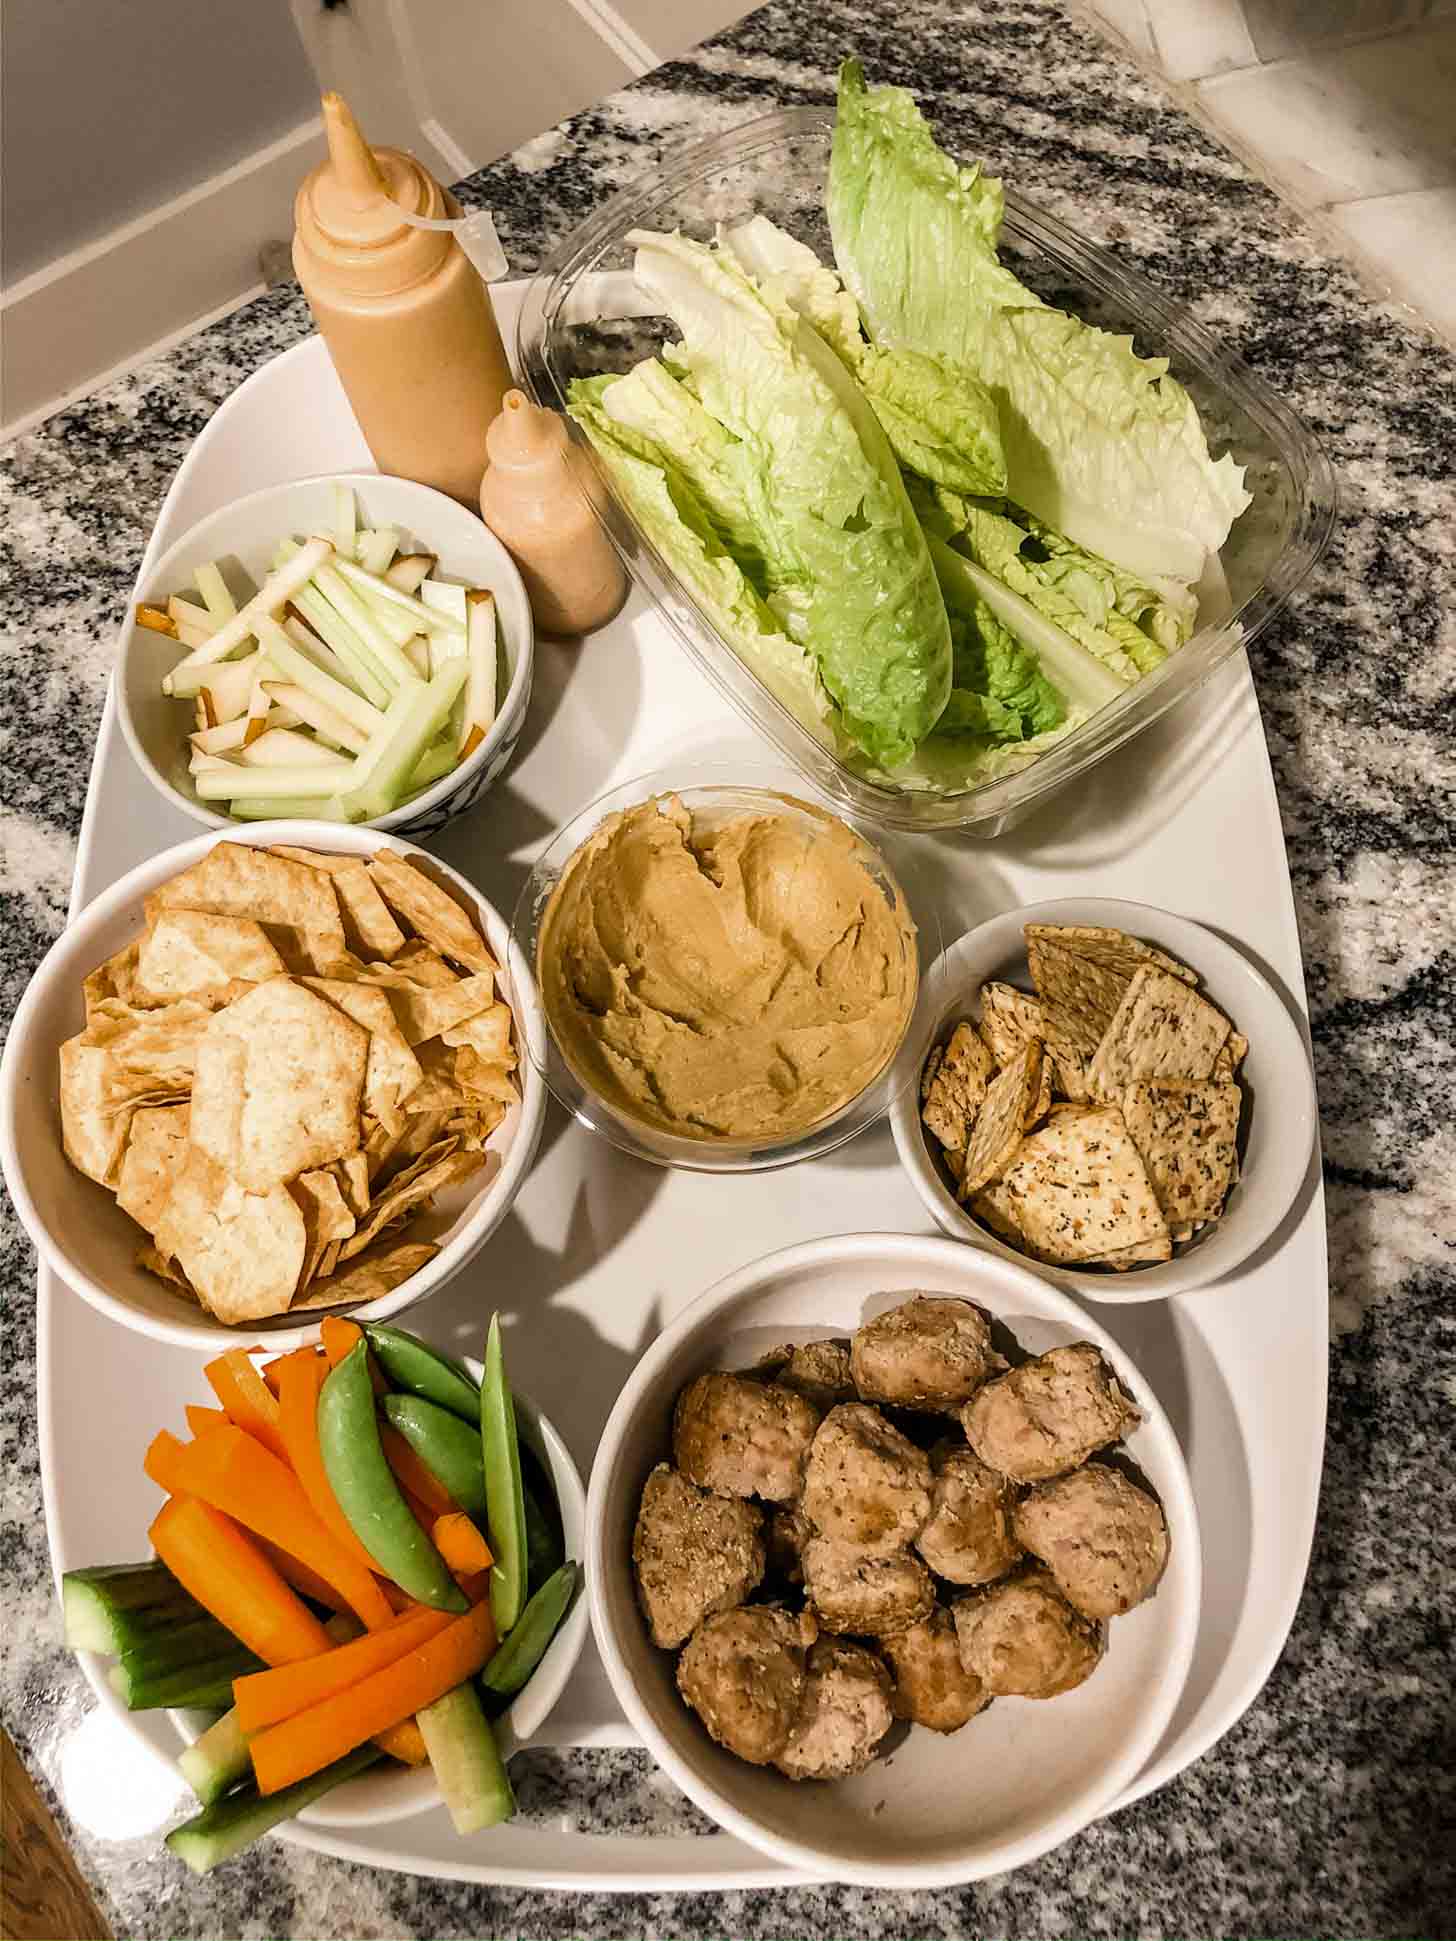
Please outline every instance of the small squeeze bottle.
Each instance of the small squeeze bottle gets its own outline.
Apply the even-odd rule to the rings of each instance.
[[[587,499],[579,460],[559,414],[534,405],[520,390],[509,390],[488,435],[489,464],[480,489],[480,510],[485,523],[508,548],[521,572],[538,628],[548,634],[577,635],[599,627],[616,612],[626,593],[626,580],[621,561]]]
[[[370,149],[341,96],[330,92],[322,101],[329,155],[304,181],[295,200],[294,267],[363,434],[381,471],[435,487],[468,504],[475,502],[486,461],[486,433],[512,380],[496,320],[482,279],[452,233],[409,226],[402,212],[437,220],[461,215],[460,206],[413,157],[393,148]]]

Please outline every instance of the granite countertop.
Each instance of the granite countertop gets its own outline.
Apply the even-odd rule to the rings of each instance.
[[[491,205],[514,268],[525,271],[585,213],[672,146],[781,106],[829,103],[839,57],[857,50],[873,78],[911,86],[953,150],[985,156],[1029,194],[1184,299],[1305,416],[1335,459],[1344,501],[1335,541],[1315,575],[1251,654],[1282,807],[1305,957],[1321,1101],[1333,1280],[1330,1415],[1323,1498],[1309,1580],[1283,1660],[1242,1722],[1176,1782],[1016,1874],[965,1890],[898,1896],[831,1887],[727,1896],[581,1897],[467,1888],[355,1867],[274,1843],[204,1882],[159,1863],[155,1836],[102,1838],[88,1828],[67,1766],[89,1742],[92,1777],[114,1756],[85,1684],[60,1648],[44,1535],[34,1417],[33,1255],[6,1208],[4,1230],[5,1722],[50,1799],[116,1932],[127,1936],[802,1935],[1456,1935],[1456,1846],[1438,1838],[1453,1809],[1450,1420],[1456,1385],[1451,1206],[1453,1042],[1456,589],[1449,471],[1456,446],[1456,360],[1401,313],[1373,302],[1291,213],[1135,68],[1053,0],[774,1],[747,21],[483,171],[464,192]],[[40,953],[61,927],[111,642],[168,478],[210,415],[241,379],[310,328],[299,293],[274,291],[0,452],[1,977],[7,1019]],[[690,1813],[632,1752],[538,1761],[522,1778],[526,1809],[682,1824]]]

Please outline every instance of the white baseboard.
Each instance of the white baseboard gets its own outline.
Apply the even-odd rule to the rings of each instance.
[[[292,235],[292,200],[302,177],[324,153],[321,122],[314,118],[194,189],[38,271],[0,296],[0,439],[29,427],[61,405],[246,299],[262,288],[257,254],[265,241]]]

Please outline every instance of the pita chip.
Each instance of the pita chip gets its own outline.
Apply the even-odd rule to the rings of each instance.
[[[348,1260],[364,1250],[382,1231],[438,1192],[478,1171],[484,1162],[481,1154],[460,1152],[456,1138],[448,1137],[437,1142],[390,1182],[372,1203],[367,1217],[341,1248],[340,1260]]]
[[[139,1108],[134,1114],[120,1166],[117,1184],[117,1205],[149,1233],[154,1233],[172,1189],[173,1180],[183,1164],[189,1141],[189,1105],[183,1103],[171,1106]]]
[[[319,995],[288,979],[277,979],[262,985],[212,1017],[199,1048],[192,1097],[191,1140],[251,1192],[263,1193],[306,1170],[320,1168],[357,1150],[361,1144],[360,1107],[370,1034]]]
[[[133,941],[83,979],[83,992],[88,1024],[100,1002],[117,999],[132,1010],[156,1008],[165,1001],[154,996],[141,985],[137,973],[141,944],[139,939]]]
[[[160,911],[140,944],[137,975],[147,990],[165,999],[198,998],[225,990],[233,981],[260,982],[285,974],[285,963],[258,921],[199,911]]]
[[[1064,1087],[1071,1098],[1088,1096],[1085,1073],[1131,981],[1124,974],[1055,944],[1033,937],[1028,944],[1028,963],[1045,1018],[1047,1044],[1067,1082]]]
[[[294,1309],[354,1304],[376,1299],[400,1286],[440,1251],[433,1243],[395,1240],[385,1242],[358,1255],[347,1268],[315,1281],[309,1290],[293,1302]]]
[[[299,1275],[298,1290],[305,1288],[313,1277],[323,1253],[330,1242],[346,1240],[356,1229],[357,1220],[343,1197],[338,1178],[332,1169],[316,1169],[301,1174],[290,1183],[289,1189],[303,1216],[306,1238],[304,1262]]]
[[[1036,940],[1066,949],[1128,979],[1145,964],[1161,969],[1192,984],[1198,981],[1195,973],[1177,960],[1140,940],[1111,927],[1026,924],[1023,928],[1028,947]]]
[[[403,917],[426,943],[457,964],[476,972],[495,971],[496,963],[474,923],[458,903],[413,864],[391,850],[383,849],[367,865],[381,896],[398,915]]]
[[[187,909],[253,920],[261,924],[289,967],[325,974],[347,949],[338,898],[328,873],[261,848],[232,841],[220,841],[199,861],[164,884],[146,901],[148,922],[161,910]]]
[[[115,1189],[134,1114],[144,1106],[174,1103],[182,1094],[178,1087],[159,1087],[145,1075],[129,1072],[115,1059],[109,1047],[85,1043],[84,1033],[62,1044],[59,1053],[59,1096],[63,1149],[68,1160],[89,1178]]]
[[[185,1089],[190,1082],[201,1037],[213,1013],[208,1005],[185,997],[156,1009],[136,1010],[118,1000],[102,1000],[96,1005],[83,1036],[86,1043],[105,1048],[121,1069],[145,1077],[163,1089]]]
[[[414,1048],[491,1006],[495,980],[490,972],[452,979],[449,985],[424,985],[408,972],[382,963],[369,966],[358,981],[378,986],[387,992],[398,1023],[407,1044]]]
[[[363,1093],[364,1107],[393,1132],[402,1128],[402,1104],[422,1081],[421,1065],[401,1032],[387,993],[379,987],[350,981],[307,978],[301,981],[368,1031],[369,1037]]]
[[[329,874],[337,895],[348,949],[362,958],[389,960],[404,947],[406,939],[377,890],[363,857],[338,855],[279,845],[270,852]]]
[[[304,1260],[306,1237],[304,1217],[285,1186],[277,1185],[265,1193],[250,1193],[196,1145],[190,1145],[155,1232],[157,1252],[178,1262],[203,1305],[221,1321],[236,1322],[259,1319],[285,1311],[291,1301]]]
[[[495,1065],[504,1071],[515,1070],[517,1060],[512,1041],[513,1018],[509,1006],[502,1002],[495,1002],[482,1011],[456,1025],[447,1027],[440,1033],[443,1044],[452,1047],[470,1046],[485,1063]]]

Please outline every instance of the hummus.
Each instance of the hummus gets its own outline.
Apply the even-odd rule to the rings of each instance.
[[[913,1008],[918,983],[914,930],[901,898],[870,874],[867,851],[849,828],[831,816],[799,807],[710,819],[669,795],[609,817],[573,855],[551,897],[540,931],[537,968],[547,1016],[558,1046],[577,1076],[613,1110],[672,1135],[702,1140],[783,1140],[822,1122],[862,1092],[897,1052]]]

